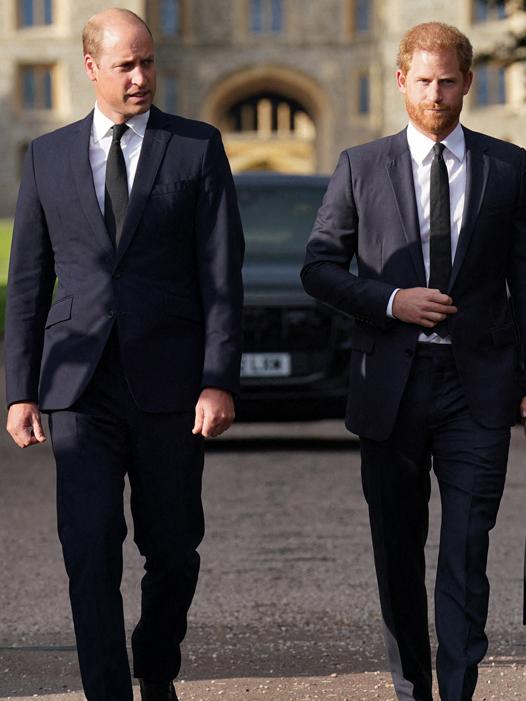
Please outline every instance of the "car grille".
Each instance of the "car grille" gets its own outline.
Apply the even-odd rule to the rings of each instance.
[[[245,307],[243,320],[244,342],[244,352],[251,352],[287,352],[320,350],[327,349],[331,342],[332,320],[331,312],[320,307],[305,308],[301,307]]]

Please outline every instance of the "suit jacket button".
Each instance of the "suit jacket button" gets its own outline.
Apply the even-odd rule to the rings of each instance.
[[[411,349],[409,348],[405,350],[405,355],[410,358],[413,357],[414,353],[415,352]]]
[[[115,312],[112,310],[110,310],[107,315],[108,318],[110,319],[114,317],[115,316]]]
[[[122,273],[120,272],[116,272],[112,275],[113,279],[120,279],[122,275]]]

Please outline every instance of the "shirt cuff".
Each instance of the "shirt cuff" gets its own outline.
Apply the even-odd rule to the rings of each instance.
[[[392,318],[396,318],[394,315],[392,310],[393,306],[394,298],[396,294],[401,288],[396,288],[392,293],[389,299],[386,312],[387,317]]]

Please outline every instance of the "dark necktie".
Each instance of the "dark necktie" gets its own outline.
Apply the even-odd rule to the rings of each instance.
[[[430,267],[429,288],[436,288],[446,295],[448,289],[452,266],[451,257],[450,197],[449,188],[449,177],[443,154],[445,147],[442,143],[437,143],[433,146],[434,156],[431,166],[430,181]],[[447,324],[444,320],[428,331],[438,333],[442,337],[447,336]]]
[[[117,248],[121,235],[128,202],[128,190],[126,166],[120,142],[124,133],[129,127],[125,124],[116,124],[112,127],[113,137],[108,156],[106,166],[105,193],[105,210],[104,217],[108,233],[115,248]]]

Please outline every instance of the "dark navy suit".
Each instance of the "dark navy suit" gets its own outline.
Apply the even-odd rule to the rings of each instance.
[[[476,684],[478,664],[488,647],[484,629],[487,612],[489,587],[485,573],[489,530],[493,527],[504,483],[510,426],[515,421],[521,396],[526,393],[522,350],[526,345],[526,153],[516,146],[464,129],[466,148],[466,196],[463,220],[448,291],[459,311],[447,318],[451,347],[417,343],[422,328],[387,317],[388,301],[396,288],[426,287],[426,280],[407,131],[342,152],[309,239],[302,277],[305,289],[315,297],[354,317],[346,425],[361,438],[363,487],[369,505],[375,558],[389,657],[397,692],[401,700],[431,701],[431,663],[427,623],[424,548],[427,532],[431,463],[440,484],[443,515],[435,598],[439,647],[437,667],[441,697],[445,701],[470,701]],[[358,276],[348,272],[352,257],[357,259]]]
[[[191,434],[194,410],[201,388],[212,387],[238,392],[241,338],[243,236],[231,174],[218,131],[209,125],[168,115],[152,106],[118,249],[114,251],[97,200],[88,156],[92,116],[33,141],[25,161],[15,220],[9,279],[6,332],[7,403],[33,401],[50,414],[50,429],[57,464],[59,530],[67,567],[83,683],[89,701],[132,699],[119,588],[122,568],[121,545],[126,532],[122,503],[124,476],[130,477],[135,540],[146,559],[141,620],[133,635],[134,675],[161,682],[176,677],[180,663],[179,645],[186,631],[186,614],[194,592],[199,565],[196,549],[204,533],[200,494],[203,453],[202,439]]]

